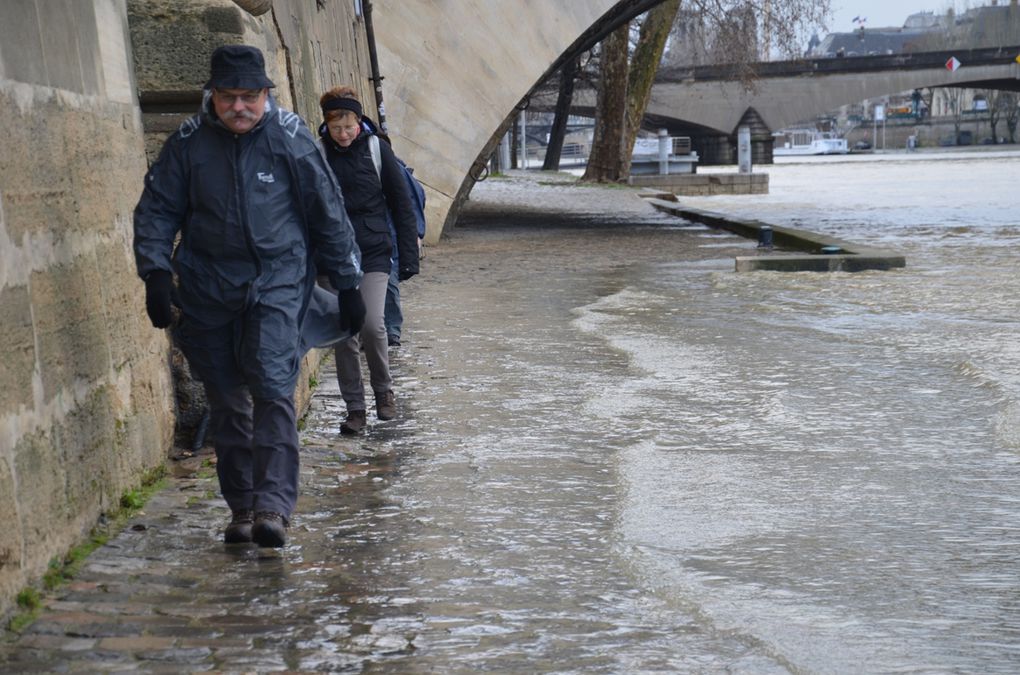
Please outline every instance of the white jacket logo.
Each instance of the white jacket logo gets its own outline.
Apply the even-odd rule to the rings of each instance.
[[[258,172],[257,175],[258,180],[264,183],[274,183],[275,179],[272,173],[268,173]]]

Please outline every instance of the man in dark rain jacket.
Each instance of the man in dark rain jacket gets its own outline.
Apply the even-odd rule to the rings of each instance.
[[[298,439],[293,396],[302,356],[309,347],[329,344],[360,330],[366,311],[357,288],[361,277],[353,232],[337,183],[306,126],[296,114],[279,108],[268,89],[275,85],[266,76],[262,52],[250,46],[231,45],[214,50],[201,112],[187,121],[167,141],[145,179],[145,188],[134,215],[134,246],[138,272],[146,286],[146,309],[155,328],[171,325],[172,269],[178,273],[181,316],[176,337],[193,371],[203,382],[209,400],[221,491],[233,514],[224,536],[226,543],[255,542],[261,546],[282,547],[298,493]],[[339,301],[314,285],[316,267],[339,291]],[[176,234],[182,237],[171,262]]]

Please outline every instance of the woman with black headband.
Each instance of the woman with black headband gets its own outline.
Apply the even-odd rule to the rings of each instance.
[[[354,90],[348,87],[337,87],[323,94],[320,99],[324,121],[318,130],[327,160],[338,180],[361,254],[361,265],[364,276],[360,288],[366,307],[365,323],[359,335],[337,345],[335,351],[339,386],[347,408],[347,417],[340,432],[351,434],[360,432],[367,424],[365,390],[361,374],[360,351],[363,346],[379,420],[390,420],[396,416],[396,407],[388,361],[387,336],[384,321],[384,307],[395,242],[399,260],[398,273],[400,280],[405,280],[418,273],[418,235],[411,197],[394,154],[387,143],[369,138],[377,133],[374,124],[362,115],[362,107]],[[379,166],[373,156],[373,144],[378,148]]]

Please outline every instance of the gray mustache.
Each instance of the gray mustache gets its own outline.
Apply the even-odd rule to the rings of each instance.
[[[257,117],[253,112],[246,110],[236,111],[230,110],[225,112],[222,116],[225,119],[232,119],[239,118],[249,120],[253,120]]]

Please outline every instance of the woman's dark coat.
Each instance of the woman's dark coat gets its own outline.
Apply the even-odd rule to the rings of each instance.
[[[320,125],[319,132],[329,166],[333,169],[342,191],[346,210],[354,229],[357,243],[361,251],[363,272],[391,272],[393,243],[386,211],[392,216],[399,259],[398,273],[401,279],[407,279],[419,272],[417,229],[411,198],[399,164],[388,142],[380,139],[381,171],[381,185],[370,150],[369,137],[375,133],[373,125],[366,120],[361,123],[362,130],[349,148],[341,148],[330,136],[325,124]]]

